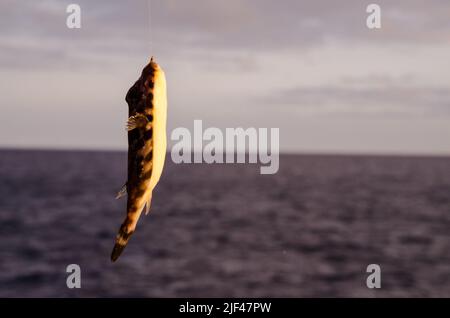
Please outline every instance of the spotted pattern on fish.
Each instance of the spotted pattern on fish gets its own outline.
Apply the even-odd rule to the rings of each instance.
[[[149,187],[150,179],[152,175],[153,157],[153,107],[155,72],[158,66],[152,59],[148,65],[144,68],[140,77],[136,82],[129,90],[126,96],[126,101],[129,107],[129,118],[135,116],[137,127],[128,132],[128,179],[126,185],[128,195],[127,202],[127,215],[125,220],[119,230],[114,248],[111,255],[111,260],[115,261],[120,255],[128,242],[136,227],[137,222],[144,207],[148,200],[145,196]]]

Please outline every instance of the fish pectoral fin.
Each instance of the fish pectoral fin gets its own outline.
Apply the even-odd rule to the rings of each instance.
[[[127,185],[126,182],[123,186],[118,192],[116,196],[116,199],[118,199],[126,195],[127,193]]]
[[[151,202],[152,196],[151,193],[146,203],[145,211],[145,215],[146,215],[150,212]]]
[[[129,131],[130,131],[137,128],[143,128],[147,125],[148,121],[147,117],[144,115],[139,113],[137,114],[132,116],[128,118],[126,125],[126,130]]]

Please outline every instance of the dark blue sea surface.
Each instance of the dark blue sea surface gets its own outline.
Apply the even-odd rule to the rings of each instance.
[[[264,297],[269,296],[286,297],[389,297],[424,296],[450,297],[450,158],[432,158],[281,155],[278,175],[260,175],[258,165],[238,164],[213,165],[201,164],[173,164],[169,156],[162,178],[153,195],[152,211],[141,219],[135,232],[123,254],[116,263],[111,263],[110,256],[116,233],[125,215],[125,199],[115,200],[115,195],[126,180],[126,152],[75,152],[2,150],[0,157],[0,297],[114,297],[118,296],[159,297],[171,296],[190,297]],[[366,266],[373,263],[381,265],[381,288],[376,290],[366,288]],[[66,265],[75,263],[81,266],[81,289],[68,289],[66,285]]]

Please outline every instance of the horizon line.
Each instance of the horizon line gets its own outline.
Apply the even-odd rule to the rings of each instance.
[[[289,155],[312,156],[341,156],[382,157],[401,157],[424,158],[450,158],[450,150],[448,153],[414,152],[370,151],[353,151],[321,150],[285,150],[278,153],[281,155]],[[12,146],[0,145],[0,151],[32,151],[65,152],[109,152],[126,153],[128,149],[108,148],[78,147],[54,147],[16,146]],[[201,151],[191,151],[191,154],[198,153]],[[168,148],[167,153],[172,152]],[[242,152],[234,152],[236,154]]]

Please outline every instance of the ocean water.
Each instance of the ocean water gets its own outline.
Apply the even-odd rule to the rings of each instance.
[[[111,263],[109,259],[116,233],[125,215],[125,199],[115,200],[115,195],[126,179],[126,154],[118,152],[67,152],[2,150],[0,157],[0,297],[314,297],[450,297],[450,158],[432,158],[281,155],[278,175],[260,175],[258,165],[227,165],[187,164],[175,165],[168,160],[161,180],[154,194],[151,213],[141,219],[129,245],[116,263]],[[381,289],[366,288],[366,266],[373,263],[381,266]],[[67,289],[67,264],[78,264],[81,268],[81,289]]]

